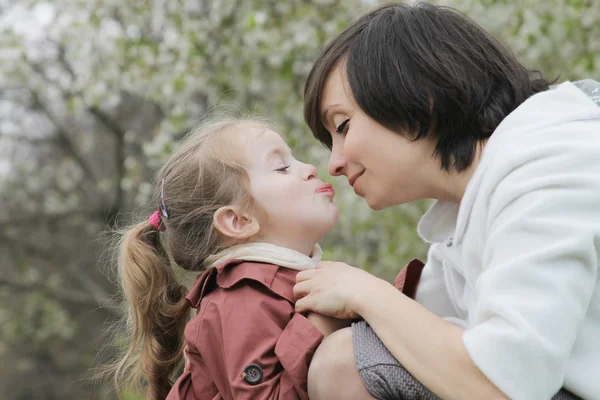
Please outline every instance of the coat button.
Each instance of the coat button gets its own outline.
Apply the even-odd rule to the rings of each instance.
[[[263,370],[259,365],[255,364],[248,364],[244,369],[242,375],[244,380],[251,385],[255,385],[262,381],[263,375]]]

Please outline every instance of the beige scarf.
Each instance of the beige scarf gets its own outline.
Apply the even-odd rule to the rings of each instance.
[[[317,263],[321,261],[322,251],[318,244],[315,245],[310,257],[301,253],[287,248],[267,243],[252,243],[241,245],[233,246],[218,253],[210,256],[205,260],[204,265],[208,268],[228,260],[233,259],[274,264],[279,266],[297,270],[313,269]]]

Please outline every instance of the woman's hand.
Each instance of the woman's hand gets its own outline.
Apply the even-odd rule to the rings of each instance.
[[[359,316],[356,309],[360,301],[383,281],[364,271],[341,262],[333,262],[325,261],[319,263],[316,268],[299,272],[296,277],[297,282],[294,288],[294,295],[296,299],[296,312],[312,311],[341,319],[354,319]]]

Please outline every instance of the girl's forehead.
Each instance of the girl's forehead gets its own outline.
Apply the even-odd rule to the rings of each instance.
[[[250,170],[254,170],[254,168],[261,168],[268,164],[270,159],[277,154],[290,154],[291,150],[283,138],[279,134],[272,130],[267,126],[253,125],[255,126],[249,126],[241,132],[243,137],[242,142],[243,143],[244,161],[245,166]]]
[[[287,148],[288,146],[286,142],[281,135],[271,129],[267,126],[263,125],[256,125],[252,126],[249,126],[246,132],[246,140],[248,144],[255,144],[260,146],[265,145],[269,145],[273,146],[276,145]]]

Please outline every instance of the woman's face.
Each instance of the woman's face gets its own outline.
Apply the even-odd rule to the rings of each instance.
[[[369,117],[354,103],[342,68],[338,67],[332,70],[324,88],[321,113],[323,123],[332,136],[332,151],[329,163],[329,173],[333,176],[345,175],[356,194],[364,198],[370,207],[376,210],[420,199],[435,197],[435,189],[440,183],[443,173],[438,160],[433,156],[435,142],[430,138],[414,141],[405,138],[402,134],[391,131]]]

